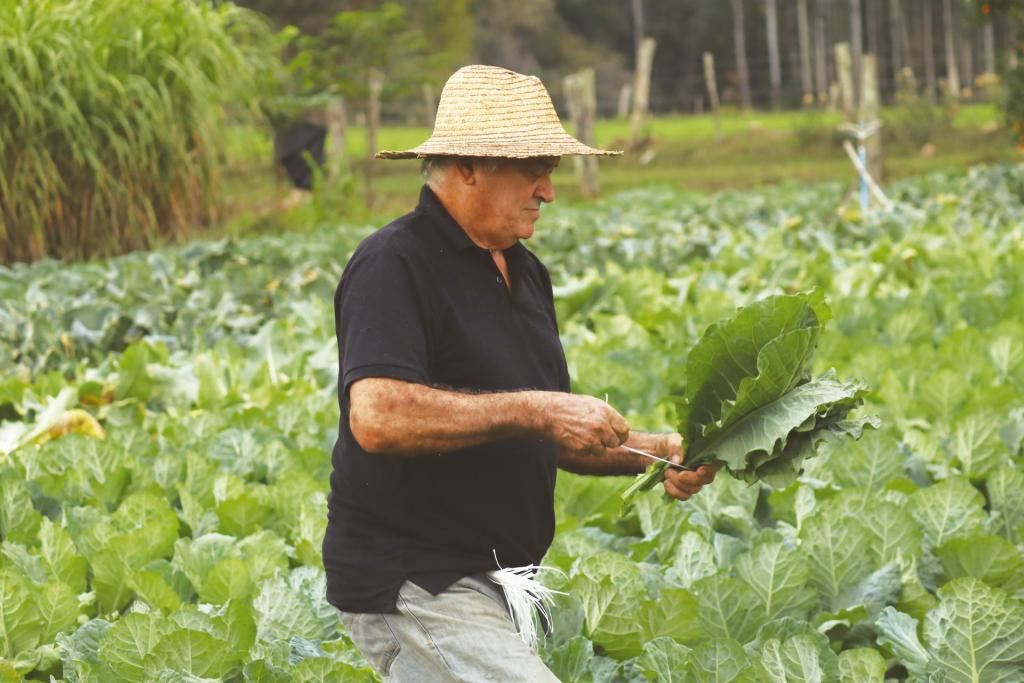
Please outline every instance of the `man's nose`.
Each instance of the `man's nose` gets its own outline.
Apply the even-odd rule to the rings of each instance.
[[[545,174],[540,181],[535,192],[535,196],[547,203],[553,202],[555,198],[555,193],[551,176],[550,174]]]

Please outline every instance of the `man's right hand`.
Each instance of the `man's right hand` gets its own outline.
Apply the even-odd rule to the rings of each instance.
[[[618,412],[605,402],[593,397],[556,392],[537,392],[538,398],[535,406],[541,426],[541,433],[567,451],[597,456],[604,455],[606,449],[616,448],[626,441],[629,435],[629,424]]]

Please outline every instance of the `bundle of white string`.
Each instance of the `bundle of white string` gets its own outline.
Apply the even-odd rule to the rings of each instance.
[[[548,608],[553,604],[553,596],[557,594],[565,596],[565,592],[555,590],[543,585],[533,578],[541,571],[555,571],[561,573],[557,568],[531,564],[520,567],[502,567],[495,552],[495,561],[500,569],[488,572],[488,578],[503,589],[510,616],[519,636],[531,649],[536,650],[538,641],[537,632],[537,614],[541,615],[547,624],[551,624]]]

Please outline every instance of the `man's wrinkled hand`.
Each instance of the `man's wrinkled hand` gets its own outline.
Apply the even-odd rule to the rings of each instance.
[[[542,392],[543,400],[539,407],[544,425],[543,433],[568,452],[601,457],[609,449],[617,447],[626,441],[629,435],[629,426],[627,421],[607,403],[593,397],[554,392]]]
[[[722,462],[710,465],[701,465],[694,471],[681,470],[670,467],[666,469],[663,482],[666,493],[672,497],[683,501],[687,500],[713,481],[718,470],[722,467]],[[655,450],[655,454],[676,464],[684,464],[685,456],[681,434],[669,434],[660,439]]]

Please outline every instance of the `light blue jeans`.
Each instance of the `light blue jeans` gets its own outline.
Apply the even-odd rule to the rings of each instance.
[[[490,681],[505,683],[558,683],[557,679],[538,657],[518,636],[507,611],[501,589],[483,576],[471,576],[458,580],[437,597],[409,581],[403,583],[398,596],[396,612],[383,614],[341,613],[341,619],[348,633],[371,666],[386,683],[450,683],[455,681],[471,683]]]

